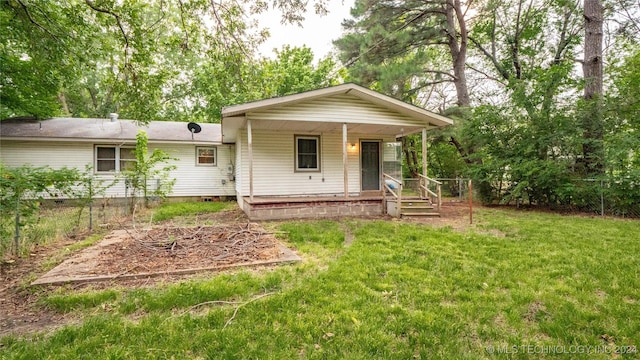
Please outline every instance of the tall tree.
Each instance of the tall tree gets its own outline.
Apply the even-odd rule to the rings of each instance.
[[[603,87],[603,52],[602,48],[603,36],[603,20],[604,12],[601,0],[584,0],[584,25],[585,30],[583,71],[584,75],[584,93],[585,109],[582,121],[582,125],[584,141],[582,148],[584,165],[584,172],[589,175],[599,174],[603,173],[604,169],[603,124],[603,105],[602,101]]]
[[[190,1],[138,0],[111,1],[103,0],[46,1],[18,0],[0,1],[0,60],[0,118],[21,115],[47,117],[55,115],[91,116],[102,117],[116,110],[123,117],[143,120],[188,118],[198,101],[190,81],[200,67],[211,62],[217,62],[221,73],[235,71],[256,59],[256,45],[268,34],[249,21],[249,15],[261,13],[271,6],[280,10],[283,21],[296,23],[304,19],[307,2],[298,0],[257,1],[247,2],[236,0],[194,0]],[[326,12],[325,0],[313,1],[316,12]]]
[[[276,52],[276,59],[263,58],[259,60],[233,63],[233,71],[228,71],[231,63],[212,59],[200,67],[195,73],[193,79],[193,94],[196,104],[193,109],[194,116],[211,121],[219,121],[222,107],[271,97],[282,96],[332,85],[338,82],[339,75],[335,71],[335,62],[329,58],[321,60],[315,65],[312,50],[306,47],[294,48],[287,46]],[[210,56],[228,56],[224,54],[211,53]]]
[[[444,87],[452,85],[456,93],[455,102],[456,112],[461,120],[464,116],[464,109],[470,105],[470,100],[465,65],[467,59],[468,33],[465,15],[470,5],[458,0],[444,0],[428,2],[413,0],[404,2],[361,0],[357,2],[351,12],[354,19],[345,21],[343,25],[347,33],[334,43],[340,51],[340,59],[349,69],[350,76],[355,81],[374,88],[405,101],[416,103],[425,102],[438,97],[439,91],[433,91],[436,86]],[[418,149],[416,138],[404,137],[403,144],[409,173],[414,177],[419,173]],[[466,161],[471,162],[478,161],[470,156],[474,150],[464,146],[452,132],[447,132],[448,141],[453,144]],[[442,96],[438,105],[440,112],[452,110],[447,97]],[[438,138],[445,139],[443,132]]]
[[[627,45],[619,52],[629,52],[628,56],[614,60],[608,69],[609,74],[613,81],[605,98],[604,125],[605,165],[607,178],[609,182],[616,185],[606,189],[606,195],[608,200],[616,203],[618,210],[621,214],[631,213],[638,210],[638,204],[640,204],[640,192],[636,181],[640,178],[640,135],[640,95],[640,45],[636,43],[635,45]]]
[[[467,52],[467,29],[465,13],[469,6],[458,0],[444,0],[429,2],[411,0],[403,2],[389,1],[357,0],[351,14],[353,18],[344,22],[345,35],[334,42],[339,50],[340,61],[348,68],[351,77],[362,84],[375,87],[384,92],[408,101],[415,101],[417,93],[424,89],[428,89],[435,85],[452,83],[455,87],[457,95],[456,104],[462,106],[469,106],[469,96],[464,66]]]
[[[457,105],[461,107],[466,107],[470,105],[469,93],[466,78],[466,69],[465,65],[467,60],[468,32],[462,2],[459,0],[447,0],[444,8],[446,16],[446,36],[450,54],[452,58],[453,70],[453,81],[456,87],[457,99]]]

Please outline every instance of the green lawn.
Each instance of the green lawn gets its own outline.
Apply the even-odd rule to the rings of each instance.
[[[162,204],[158,207],[151,210],[153,221],[158,222],[175,218],[179,216],[185,217],[185,215],[193,215],[213,213],[227,209],[233,206],[233,203],[227,202],[182,202],[172,203],[170,202]]]
[[[550,351],[566,353],[552,357],[613,359],[612,350],[624,352],[640,345],[640,222],[482,209],[474,216],[479,225],[464,233],[395,221],[344,220],[340,221],[290,222],[273,226],[289,234],[283,239],[306,259],[302,263],[266,270],[229,273],[148,289],[115,289],[97,292],[64,289],[43,297],[41,305],[85,319],[82,323],[28,338],[6,337],[0,340],[0,359],[86,358],[91,359],[165,358],[280,359],[305,358],[358,359],[540,358]],[[344,247],[345,228],[356,237],[350,246]],[[640,358],[639,353],[626,353],[621,358]],[[511,354],[496,354],[507,349]]]

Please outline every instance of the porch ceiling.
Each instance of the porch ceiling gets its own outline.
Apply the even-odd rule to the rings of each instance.
[[[252,120],[252,129],[279,131],[310,132],[308,133],[331,132],[342,132],[342,123],[329,123],[301,121],[275,121],[271,120],[265,121],[260,121]],[[421,131],[423,127],[415,126],[391,125],[369,124],[347,123],[347,129],[349,133],[384,135],[399,135],[399,136]]]
[[[342,133],[342,123],[282,120],[252,120],[252,130],[282,131],[304,133]],[[360,134],[401,137],[402,136],[419,132],[425,127],[419,126],[403,124],[396,125],[386,124],[347,123],[347,131],[351,134]],[[242,128],[246,128],[247,119],[243,117],[225,118],[225,133],[223,133],[223,142],[234,142],[238,130]],[[427,129],[435,128],[435,126],[428,126]]]

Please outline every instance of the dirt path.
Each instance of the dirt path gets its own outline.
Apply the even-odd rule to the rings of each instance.
[[[44,262],[56,255],[61,247],[69,246],[75,241],[66,241],[45,247],[41,246],[33,248],[28,258],[12,259],[8,262],[4,261],[0,264],[0,336],[12,333],[25,333],[52,327],[59,323],[65,323],[63,316],[46,310],[35,305],[43,291],[29,287],[29,282],[37,277],[41,273]]]

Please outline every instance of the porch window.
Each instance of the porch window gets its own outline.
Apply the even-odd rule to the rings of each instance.
[[[295,171],[320,171],[320,136],[295,136],[295,142],[296,157],[295,160]]]
[[[197,165],[202,166],[216,166],[216,160],[217,156],[215,147],[196,147],[196,161]]]
[[[95,168],[97,173],[114,173],[130,169],[135,165],[136,159],[133,147],[107,146],[101,146],[95,146]]]

